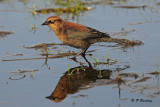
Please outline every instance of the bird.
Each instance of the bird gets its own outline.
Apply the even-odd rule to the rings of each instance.
[[[108,33],[104,33],[97,30],[93,28],[85,26],[85,25],[80,24],[72,22],[66,21],[57,16],[52,16],[48,18],[47,18],[45,22],[40,25],[48,25],[54,32],[59,39],[65,44],[75,48],[81,49],[81,51],[77,53],[74,57],[75,58],[80,55],[83,56],[85,56],[85,54],[88,48],[93,44],[97,42],[110,42],[117,43],[122,45],[126,44],[137,45],[143,44],[142,43],[141,41],[135,42],[126,39],[112,38]]]

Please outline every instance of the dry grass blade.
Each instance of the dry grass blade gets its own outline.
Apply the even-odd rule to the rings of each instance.
[[[13,34],[13,32],[7,31],[0,31],[0,38],[3,38],[11,34]]]
[[[143,9],[147,7],[146,5],[141,5],[143,6],[113,6],[116,8],[123,8],[130,9],[143,8]]]
[[[78,53],[62,53],[60,54],[56,54],[52,56],[48,56],[47,59],[61,58],[75,55]],[[31,58],[17,59],[4,59],[1,61],[16,61],[29,60],[33,60],[46,59],[46,57],[41,57],[37,58]]]
[[[141,79],[133,83],[138,83],[143,82],[151,78],[152,77],[145,77]]]

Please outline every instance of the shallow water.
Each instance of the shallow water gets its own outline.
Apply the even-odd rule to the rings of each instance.
[[[0,0],[0,31],[6,31],[11,33],[0,38],[0,69],[1,73],[0,80],[0,106],[4,106],[8,107],[13,106],[19,107],[46,106],[53,106],[60,107],[65,106],[69,107],[74,106],[78,107],[85,106],[91,106],[95,107],[99,106],[103,107],[107,106],[114,107],[133,107],[137,106],[146,107],[159,107],[160,105],[159,101],[160,97],[159,95],[160,91],[159,74],[149,74],[159,69],[160,53],[159,47],[160,47],[159,41],[160,27],[160,4],[159,6],[160,0],[150,1],[152,0],[135,0],[133,1],[129,0],[113,1],[114,5],[108,4],[107,1],[102,1],[97,4],[89,5],[94,9],[80,14],[80,16],[75,16],[74,21],[71,13],[66,20],[82,24],[96,29],[103,32],[124,32],[121,28],[131,32],[124,35],[118,35],[118,37],[125,38],[132,40],[139,40],[143,41],[144,45],[136,47],[128,48],[117,47],[112,43],[97,43],[92,45],[88,50],[87,54],[91,54],[91,56],[87,55],[87,61],[80,56],[77,57],[77,63],[69,58],[73,58],[73,52],[78,52],[79,50],[62,44],[62,43],[48,27],[40,25],[50,16],[57,15],[54,13],[34,15],[30,12],[28,12],[28,8],[33,8],[35,4],[38,8],[36,9],[45,8],[45,5],[59,7],[49,1],[26,1],[22,2],[22,0]],[[33,47],[36,45],[44,44],[53,44],[47,47],[49,53],[48,58],[45,54],[45,51],[43,47],[37,48],[24,48],[27,47]],[[123,6],[137,6],[148,5],[144,8],[121,8],[115,6]],[[60,15],[60,17],[64,19],[66,18],[66,14]],[[36,31],[32,30],[32,25],[36,25]],[[119,71],[121,79],[117,80],[118,71]],[[105,60],[108,52],[108,56],[109,62]]]

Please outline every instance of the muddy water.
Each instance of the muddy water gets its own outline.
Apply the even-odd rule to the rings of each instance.
[[[150,0],[137,0],[133,1],[129,0],[121,0],[120,2],[114,1],[109,2],[105,1],[91,2],[86,5],[93,8],[92,10],[79,13],[79,16],[75,15],[75,17],[71,12],[69,15],[65,14],[60,15],[61,18],[88,26],[104,32],[108,32],[119,38],[126,38],[132,40],[139,40],[143,41],[144,45],[136,47],[124,48],[112,43],[96,43],[91,46],[88,51],[85,59],[80,56],[77,57],[77,62],[70,59],[80,50],[64,45],[48,27],[41,26],[47,17],[58,14],[53,13],[33,15],[29,10],[32,9],[36,10],[48,7],[53,7],[58,8],[58,6],[55,2],[47,0],[48,1],[35,1],[37,0],[30,1],[14,0],[16,1],[8,0],[0,0],[0,49],[0,74],[1,72],[0,81],[0,106],[4,106],[8,107],[13,106],[19,107],[46,106],[54,106],[59,107],[66,106],[68,107],[75,106],[79,107],[84,106],[93,106],[95,107],[100,106],[104,107],[108,106],[113,107],[126,107],[130,106],[132,107],[136,106],[147,107],[160,107],[159,98],[160,88],[159,79],[160,47],[159,41],[160,27],[159,13],[160,9],[159,0],[152,1]],[[45,46],[47,48],[48,54],[46,56]]]

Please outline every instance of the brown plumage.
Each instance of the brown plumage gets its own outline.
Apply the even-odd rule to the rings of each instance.
[[[71,22],[65,21],[60,18],[56,16],[52,16],[48,18],[42,25],[47,25],[54,31],[56,35],[63,43],[73,47],[83,49],[74,57],[77,57],[79,55],[85,55],[86,50],[90,47],[91,44],[98,42],[113,42],[122,44],[130,42],[131,41],[124,39],[120,39],[112,38],[108,35],[110,34],[100,32],[100,31],[94,29],[83,25]]]

